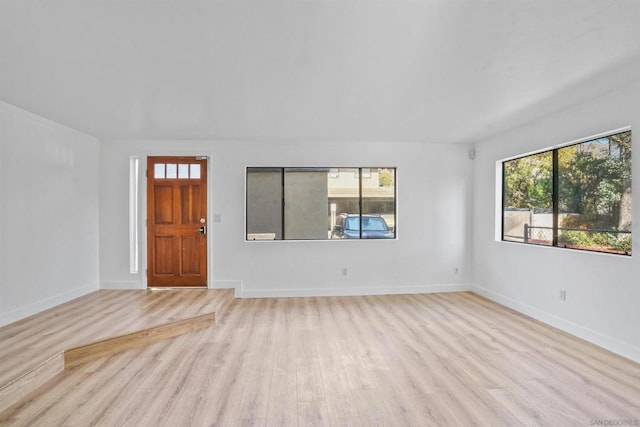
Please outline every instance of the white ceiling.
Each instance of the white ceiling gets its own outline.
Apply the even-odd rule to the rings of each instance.
[[[640,0],[143,0],[0,0],[0,100],[102,138],[202,139],[471,142],[620,87],[640,77]]]

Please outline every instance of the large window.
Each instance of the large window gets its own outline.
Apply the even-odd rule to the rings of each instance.
[[[318,168],[248,167],[246,173],[246,240],[317,240],[340,239],[394,239],[396,235],[396,169],[388,167],[346,168]]]
[[[502,240],[618,254],[632,255],[631,232],[632,213],[631,186],[631,131],[626,131],[502,162],[503,184]]]

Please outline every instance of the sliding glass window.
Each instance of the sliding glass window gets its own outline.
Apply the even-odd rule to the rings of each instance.
[[[627,131],[503,162],[503,199],[502,240],[618,254],[631,255],[631,206],[631,131]]]
[[[248,167],[246,173],[246,240],[317,240],[340,239],[394,239],[396,235],[396,169],[387,167],[349,168],[318,168]]]

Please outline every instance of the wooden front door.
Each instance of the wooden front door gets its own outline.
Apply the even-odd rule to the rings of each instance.
[[[147,219],[148,287],[207,287],[207,160],[199,157],[149,157],[147,163]]]

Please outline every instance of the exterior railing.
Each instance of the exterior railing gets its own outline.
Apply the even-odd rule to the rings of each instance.
[[[558,247],[563,247],[590,250],[595,250],[604,252],[629,253],[630,250],[622,249],[613,244],[607,242],[601,243],[593,243],[589,244],[572,242],[562,234],[566,232],[588,233],[592,236],[599,234],[604,234],[612,236],[613,240],[617,241],[625,235],[631,235],[631,231],[622,231],[607,229],[590,229],[567,227],[558,227]],[[546,244],[553,245],[553,227],[545,226],[532,226],[524,223],[524,243]]]

